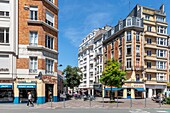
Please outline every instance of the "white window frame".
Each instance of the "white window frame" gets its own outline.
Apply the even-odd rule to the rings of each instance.
[[[158,37],[157,40],[157,44],[163,46],[167,46],[167,39],[166,38],[162,38]],[[162,43],[162,44],[161,45],[161,43]]]
[[[132,36],[131,31],[127,31],[127,36],[126,41],[131,41],[132,40]]]
[[[167,34],[167,27],[163,26],[158,26],[157,28],[157,32],[161,34]]]
[[[167,51],[165,50],[161,50],[163,49],[159,50],[159,48],[157,51],[156,49],[157,57],[161,57],[166,58],[167,54]]]
[[[141,26],[141,22],[140,18],[136,18],[136,24],[137,26]]]
[[[136,41],[140,41],[140,33],[138,32],[136,32]]]
[[[150,15],[145,15],[145,19],[148,20],[150,20]]]
[[[33,20],[38,20],[38,6],[30,6],[30,19]]]
[[[126,53],[127,51],[127,55],[130,55],[132,54],[132,46],[131,45],[127,45],[126,47],[127,49]],[[130,54],[128,52],[129,47],[131,50]]]
[[[166,69],[166,62],[164,61],[157,61],[156,64],[157,69],[164,69],[162,70]]]
[[[166,74],[164,73],[157,73],[156,76],[157,81],[166,81],[167,79],[166,78]]]
[[[132,64],[131,66],[131,59],[127,59],[127,68],[131,68]]]
[[[51,26],[54,26],[54,14],[53,14],[50,12],[46,10],[46,23]]]
[[[9,28],[2,28],[0,27],[1,30],[0,30],[0,34],[4,35],[2,36],[4,37],[0,37],[0,43],[9,43]],[[1,31],[2,30],[2,33]],[[1,41],[1,39],[2,39],[2,40]]]
[[[30,57],[29,66],[29,73],[37,73],[38,71],[38,58],[36,57]]]
[[[165,18],[161,16],[156,16],[156,21],[163,22],[165,22]]]
[[[45,69],[46,74],[54,74],[54,60],[48,59],[45,60],[46,64],[46,71]]]
[[[132,18],[130,17],[129,16],[126,20],[126,26],[132,26]]]
[[[30,31],[30,45],[38,45],[38,32],[36,31]]]
[[[136,45],[136,53],[140,53],[140,45]]]
[[[45,47],[49,48],[50,49],[54,49],[54,38],[48,35],[46,35],[45,38]]]
[[[147,79],[149,82],[152,78],[151,74],[147,74]]]

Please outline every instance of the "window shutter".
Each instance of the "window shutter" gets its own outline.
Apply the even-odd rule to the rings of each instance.
[[[46,11],[46,19],[51,22],[53,23],[54,21],[54,15],[52,14],[48,11]]]
[[[10,11],[10,5],[8,1],[3,1],[1,0],[0,3],[0,11]]]

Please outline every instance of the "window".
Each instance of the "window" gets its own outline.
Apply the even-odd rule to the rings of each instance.
[[[167,34],[167,27],[162,26],[158,26],[157,31],[159,33],[163,34]]]
[[[53,3],[55,2],[52,0],[47,0],[49,1]]]
[[[139,32],[136,32],[136,41],[140,41],[139,36]]]
[[[166,74],[164,73],[157,73],[156,76],[157,81],[166,81]]]
[[[127,45],[127,54],[130,55],[131,55],[131,45]]]
[[[140,45],[136,45],[136,53],[140,53]]]
[[[30,57],[30,61],[29,70],[30,73],[37,73],[38,65],[37,61],[37,57]]]
[[[112,58],[114,58],[114,51],[112,51]]]
[[[136,74],[136,81],[139,81],[140,79],[140,78],[139,74]]]
[[[123,23],[121,21],[119,24],[119,30],[123,28]]]
[[[147,44],[151,44],[152,43],[152,39],[151,38],[147,38]]]
[[[33,20],[38,20],[38,7],[36,6],[30,6],[30,19]]]
[[[150,19],[150,16],[149,15],[145,15],[145,19],[148,20]]]
[[[9,17],[9,12],[7,11],[0,11],[0,18],[1,16],[4,17]]]
[[[147,80],[150,81],[151,79],[151,74],[147,74]]]
[[[122,45],[122,37],[120,37],[120,41],[119,45]]]
[[[152,54],[151,50],[147,50],[147,56],[151,56]]]
[[[122,56],[122,48],[119,48],[119,56]]]
[[[46,11],[46,23],[51,26],[54,26],[54,15],[48,11]]]
[[[152,27],[151,26],[147,26],[147,31],[150,32],[152,31]]]
[[[163,22],[165,21],[164,17],[158,16],[156,17],[156,21]]]
[[[136,59],[136,67],[139,67],[140,61],[140,59]]]
[[[127,32],[127,39],[125,40],[130,41],[131,41],[131,32]]]
[[[157,38],[157,44],[160,45],[167,46],[167,39],[165,38]]]
[[[157,61],[156,64],[157,69],[166,69],[166,62],[162,61]]]
[[[131,59],[127,59],[127,68],[131,68]]]
[[[147,68],[151,68],[151,62],[147,62]]]
[[[127,26],[131,26],[132,24],[132,18],[127,18],[126,23]]]
[[[166,50],[156,50],[157,56],[158,57],[166,57]]]
[[[30,31],[30,45],[38,45],[38,33],[33,31]]]
[[[0,28],[0,43],[9,43],[9,28]]]
[[[46,34],[45,43],[45,47],[52,49],[53,49],[53,37],[51,37],[47,35]]]
[[[114,40],[112,43],[112,50],[114,47]]]
[[[53,72],[53,65],[54,61],[52,60],[46,59],[46,74],[53,74],[54,70]]]
[[[138,17],[136,20],[136,25],[139,26],[140,26],[140,19]]]

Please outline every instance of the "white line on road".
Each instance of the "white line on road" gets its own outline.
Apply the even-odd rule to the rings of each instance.
[[[167,113],[169,111],[158,111],[156,112],[163,113]]]

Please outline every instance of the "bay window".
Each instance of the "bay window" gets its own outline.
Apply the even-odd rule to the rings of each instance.
[[[157,69],[166,69],[166,62],[164,61],[157,61],[156,64]]]
[[[163,26],[158,26],[157,28],[157,32],[163,34],[167,34],[167,27]]]

